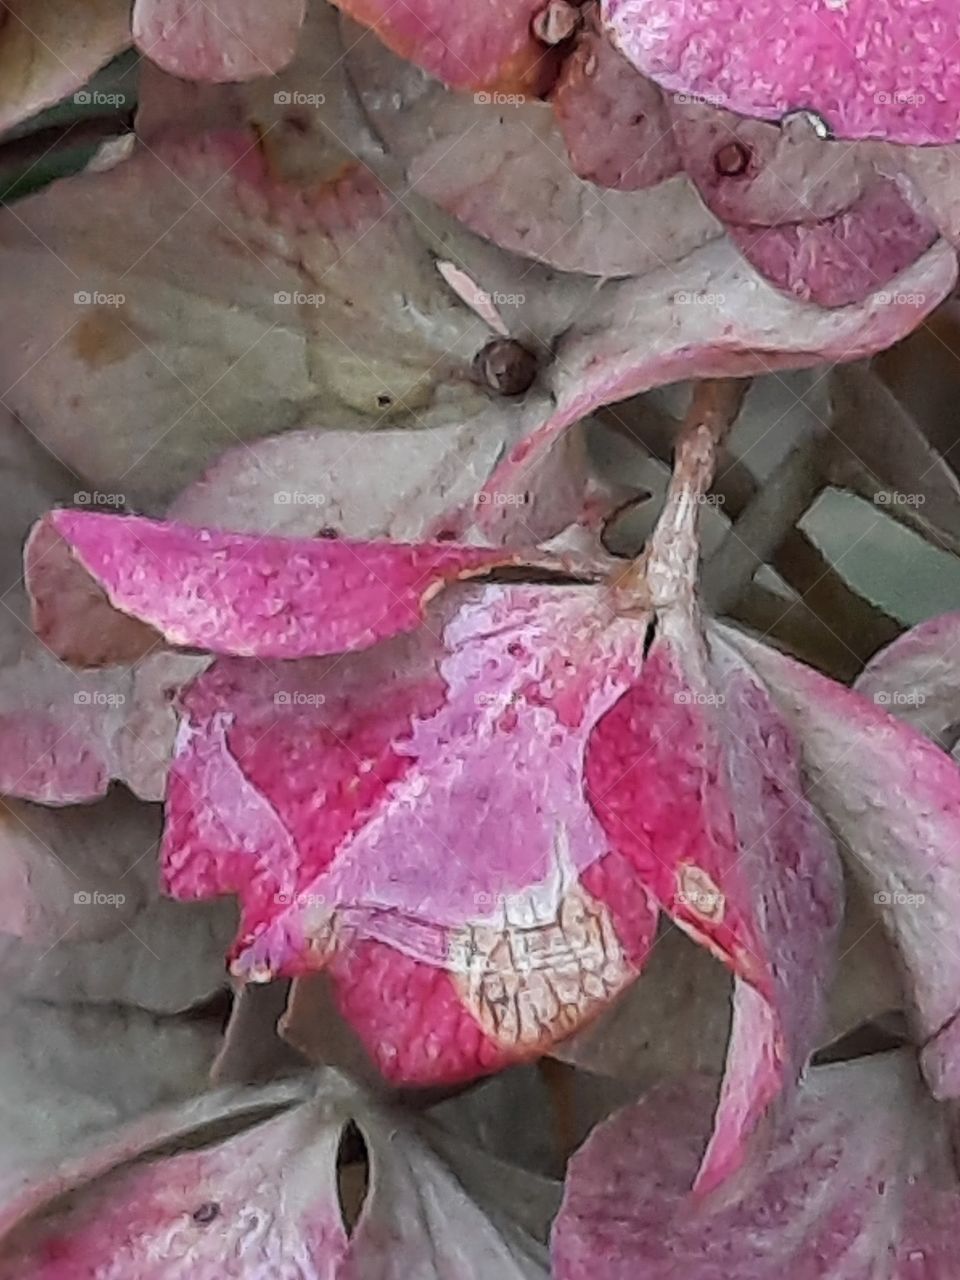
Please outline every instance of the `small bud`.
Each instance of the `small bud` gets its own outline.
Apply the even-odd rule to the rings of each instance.
[[[498,338],[489,342],[478,352],[474,362],[475,371],[483,383],[501,395],[510,396],[522,394],[532,385],[537,373],[537,359],[531,351],[516,340]]]
[[[566,0],[549,0],[548,4],[532,18],[532,29],[534,36],[544,44],[553,46],[570,37],[581,25],[582,18],[580,10]]]

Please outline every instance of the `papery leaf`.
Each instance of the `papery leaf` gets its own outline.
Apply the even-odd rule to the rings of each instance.
[[[861,881],[893,939],[906,973],[906,989],[912,1008],[915,1032],[922,1043],[950,1033],[956,1023],[959,957],[954,928],[960,894],[960,768],[945,752],[888,713],[885,707],[823,677],[745,635],[724,629],[725,638],[743,653],[763,677],[800,737],[811,795],[837,835],[852,874]],[[934,1092],[952,1093],[954,1083],[942,1079],[945,1066],[928,1059],[930,1082]]]
[[[73,617],[67,592],[67,614],[60,614],[68,565],[80,585],[90,580],[104,591],[115,613],[108,633],[111,659],[136,659],[154,648],[160,636],[169,644],[204,648],[215,653],[290,658],[360,649],[419,625],[424,605],[445,583],[484,572],[497,565],[528,563],[524,557],[500,550],[440,543],[353,542],[338,538],[299,539],[229,533],[146,519],[61,510],[50,513],[32,536],[45,541],[50,530],[65,544],[56,554],[65,569],[51,581],[40,566],[30,576],[38,634],[62,651],[69,645]]]
[[[27,1268],[39,1280],[75,1280],[120,1261],[148,1280],[172,1277],[188,1265],[192,1274],[255,1279],[266,1266],[281,1269],[295,1265],[305,1280],[382,1280],[401,1275],[453,1280],[546,1280],[543,1248],[511,1218],[505,1197],[515,1181],[510,1168],[445,1141],[441,1160],[422,1137],[376,1110],[335,1076],[322,1079],[316,1097],[219,1142],[212,1125],[208,1145],[164,1155],[124,1164],[98,1178],[103,1162],[94,1151],[88,1162],[94,1179],[78,1170],[80,1186],[59,1213],[36,1220],[0,1248],[0,1275],[13,1277]],[[345,1222],[338,1176],[338,1148],[349,1124],[359,1133],[369,1171],[369,1185],[361,1185],[349,1219]],[[246,1108],[278,1106],[276,1089],[246,1094]],[[226,1092],[209,1100],[208,1113],[218,1103],[227,1114],[237,1106]],[[461,1179],[482,1195],[479,1202],[465,1193]],[[251,1235],[251,1214],[262,1226]]]
[[[785,1274],[796,1280],[863,1280],[881,1276],[905,1280],[933,1280],[951,1272],[953,1224],[960,1205],[960,1192],[943,1111],[923,1092],[910,1054],[894,1053],[813,1069],[805,1080],[793,1116],[768,1154],[757,1157],[734,1198],[708,1204],[692,1201],[687,1188],[710,1124],[714,1088],[709,1078],[695,1076],[662,1085],[597,1128],[570,1164],[563,1203],[552,1233],[552,1261],[555,1280],[631,1280],[639,1274],[647,1280],[771,1280]]]
[[[775,120],[799,109],[814,111],[832,133],[845,138],[880,137],[891,141],[928,144],[953,141],[960,131],[948,104],[960,89],[960,75],[948,50],[960,37],[960,19],[949,0],[884,0],[869,11],[845,6],[798,7],[787,0],[757,0],[747,5],[718,0],[707,9],[686,0],[604,0],[601,11],[615,42],[638,69],[670,89],[746,115]]]
[[[931,619],[909,630],[874,656],[854,683],[857,691],[894,716],[911,724],[947,750],[952,750],[960,729],[960,613],[947,613]]]
[[[84,478],[90,507],[137,505],[155,512],[228,446],[305,423],[332,420],[340,429],[415,415],[441,400],[460,421],[490,403],[472,380],[471,361],[487,336],[477,318],[445,287],[409,213],[356,162],[328,181],[278,181],[252,130],[155,139],[109,171],[65,179],[0,216],[0,281],[6,294],[6,320],[21,336],[0,355],[0,372],[9,405],[44,444]]]
[[[343,1012],[389,1079],[414,1083],[447,1082],[484,1073],[512,1059],[535,1056],[598,1009],[639,970],[655,917],[624,860],[612,854],[580,791],[583,744],[597,716],[629,685],[642,638],[633,619],[612,619],[595,587],[490,587],[453,596],[416,637],[400,638],[344,660],[271,665],[219,661],[183,695],[186,720],[171,773],[164,857],[168,890],[181,898],[236,892],[243,902],[243,927],[234,951],[234,970],[249,979],[331,966]]]
[[[4,19],[0,33],[0,133],[8,129],[78,89],[129,43],[129,6],[125,0],[88,0],[80,5],[67,0],[12,0],[4,5]]]
[[[505,101],[483,102],[447,90],[392,54],[371,37],[352,29],[345,42],[351,77],[368,117],[392,159],[402,164],[411,188],[442,207],[464,225],[509,250],[568,271],[607,277],[645,272],[675,261],[723,232],[682,176],[640,191],[600,190],[571,170],[564,137],[550,104],[527,97],[510,97]]]
[[[188,0],[135,0],[132,22],[134,40],[140,52],[183,80],[235,81],[278,73],[292,59],[305,11],[305,0],[282,0],[267,11],[249,0],[205,0],[197,5]]]

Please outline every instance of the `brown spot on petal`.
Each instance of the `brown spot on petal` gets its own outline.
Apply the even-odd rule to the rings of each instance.
[[[742,176],[746,171],[750,162],[750,151],[744,146],[738,142],[731,142],[719,148],[714,157],[714,164],[718,174],[731,177]]]
[[[678,895],[676,900],[695,914],[706,920],[718,923],[722,921],[725,913],[725,897],[707,872],[701,868],[690,864],[683,864],[677,870]]]
[[[452,974],[466,1006],[489,1037],[516,1049],[541,1050],[577,1029],[583,1022],[597,1013],[636,975],[614,930],[607,908],[576,884],[560,900],[554,920],[521,926],[506,919],[503,928],[490,924],[467,926],[451,935],[451,955],[456,963]]]
[[[97,369],[117,363],[144,347],[123,315],[124,307],[94,306],[89,313],[82,316],[70,331],[69,344],[75,355],[91,369]]]

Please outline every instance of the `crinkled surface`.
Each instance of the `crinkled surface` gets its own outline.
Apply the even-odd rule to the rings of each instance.
[[[219,662],[183,695],[186,718],[171,774],[164,853],[167,888],[180,898],[235,892],[244,903],[241,935],[234,949],[234,969],[246,977],[293,974],[331,963],[342,1009],[388,1077],[411,1082],[470,1078],[510,1059],[535,1055],[591,1015],[638,971],[656,919],[624,860],[611,854],[601,828],[582,798],[579,779],[586,736],[597,717],[628,686],[642,635],[630,619],[611,619],[594,588],[492,587],[462,591],[443,616],[430,613],[424,631],[344,660],[273,665]],[[541,756],[545,739],[551,746],[547,770]],[[329,797],[318,813],[316,795]]]
[[[813,1069],[804,1083],[795,1112],[768,1153],[758,1155],[734,1200],[711,1204],[691,1199],[689,1186],[709,1124],[713,1090],[710,1078],[689,1076],[659,1087],[597,1128],[572,1161],[551,1243],[554,1280],[675,1280],[768,1280],[787,1275],[793,1280],[944,1280],[953,1271],[953,1227],[960,1201],[946,1118],[921,1087],[912,1055],[899,1052]]]
[[[641,679],[596,725],[586,756],[585,785],[592,807],[615,847],[628,858],[663,909],[728,966],[737,978],[728,1065],[714,1131],[698,1181],[704,1189],[720,1181],[742,1162],[744,1143],[771,1102],[798,1077],[820,1034],[841,906],[839,868],[832,842],[804,793],[795,740],[750,667],[715,643],[708,655],[697,640],[693,622],[680,611],[666,614],[645,661]]]
[[[953,103],[960,92],[960,72],[951,51],[960,38],[960,18],[951,0],[879,0],[873,5],[834,2],[800,7],[787,0],[698,0],[602,0],[603,17],[617,45],[638,69],[669,89],[747,115],[775,121],[800,108],[816,112],[836,136],[846,138],[878,137],[897,142],[924,144],[952,142],[959,134]]]
[[[229,533],[143,518],[59,510],[46,517],[46,526],[62,538],[73,560],[73,573],[83,580],[85,574],[104,591],[116,613],[102,624],[111,627],[110,657],[136,659],[154,648],[159,635],[171,645],[202,648],[214,653],[290,658],[359,649],[420,625],[423,605],[446,583],[523,559],[499,549],[425,543],[355,542],[339,538],[287,538]],[[59,612],[63,577],[52,584],[40,573],[30,578],[41,637],[53,644],[70,630],[70,597],[65,618]]]
[[[279,72],[292,59],[304,15],[306,0],[277,0],[267,9],[253,0],[158,0],[135,0],[132,18],[133,38],[140,52],[180,78],[214,81],[237,81]]]
[[[73,1193],[54,1210],[6,1236],[0,1247],[0,1276],[31,1274],[40,1280],[80,1280],[94,1274],[112,1280],[135,1274],[147,1280],[176,1280],[186,1264],[195,1280],[226,1276],[254,1280],[268,1271],[309,1280],[382,1280],[411,1275],[435,1280],[546,1280],[544,1249],[523,1227],[524,1209],[509,1202],[522,1188],[513,1170],[446,1139],[439,1143],[440,1156],[419,1133],[375,1108],[330,1072],[318,1080],[314,1097],[307,1083],[238,1094],[224,1091],[146,1125],[120,1133],[110,1148],[74,1162],[69,1183]],[[338,1178],[337,1151],[346,1126],[352,1122],[360,1132],[369,1164],[369,1182],[348,1168]],[[246,1126],[234,1136],[218,1140],[214,1126],[219,1115]],[[20,1202],[40,1207],[57,1185],[27,1189]],[[534,1190],[529,1179],[522,1198],[550,1200],[554,1188],[544,1182]],[[190,1139],[206,1132],[208,1144],[190,1151]],[[289,1105],[297,1089],[309,1098],[298,1106]],[[287,1104],[280,1115],[263,1120],[265,1114]]]

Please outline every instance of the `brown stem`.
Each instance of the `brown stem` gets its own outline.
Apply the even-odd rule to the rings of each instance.
[[[699,508],[713,481],[719,448],[737,417],[750,380],[741,379],[712,379],[695,383],[691,403],[675,442],[673,471],[661,513],[646,549],[623,572],[612,585],[618,611],[646,610],[664,605],[694,591],[699,559]]]

